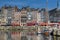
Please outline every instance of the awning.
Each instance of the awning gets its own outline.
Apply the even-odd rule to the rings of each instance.
[[[48,24],[49,23],[41,22],[37,25],[43,26],[47,26]]]
[[[28,21],[27,26],[34,26],[38,23],[34,22],[29,22]]]
[[[51,26],[58,25],[58,23],[50,23],[40,22],[39,25],[42,26]]]
[[[20,26],[20,24],[18,23],[11,23],[12,26]]]

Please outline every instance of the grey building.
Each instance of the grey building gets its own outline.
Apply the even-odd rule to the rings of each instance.
[[[49,11],[50,22],[52,22],[56,23],[60,22],[60,9],[55,8]]]
[[[9,6],[4,6],[0,9],[2,10],[2,25],[11,25],[12,17],[13,7]]]
[[[12,11],[13,10],[9,9],[8,9],[7,13],[8,11],[7,16],[7,22],[8,20],[7,24],[10,25],[12,20]]]
[[[41,22],[47,22],[46,15],[46,9],[44,8],[40,10],[41,15],[40,13],[41,17],[40,15],[41,18]]]

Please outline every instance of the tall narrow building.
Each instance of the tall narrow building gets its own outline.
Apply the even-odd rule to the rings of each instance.
[[[26,7],[23,7],[21,10],[21,26],[26,26],[27,16],[27,12]]]

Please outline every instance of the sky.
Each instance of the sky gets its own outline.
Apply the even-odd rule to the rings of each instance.
[[[24,6],[30,6],[32,8],[46,8],[46,0],[0,0],[0,7],[5,6],[3,5],[8,5],[15,6],[15,5],[19,7],[20,8]],[[56,1],[58,0],[48,0],[48,7],[47,5],[48,9],[53,9],[57,7],[57,2]],[[59,1],[60,3],[60,0]]]

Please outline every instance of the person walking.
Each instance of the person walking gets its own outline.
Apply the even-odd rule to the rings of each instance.
[[[53,35],[54,31],[53,29],[50,34],[51,36],[51,40],[54,40],[54,33]]]

